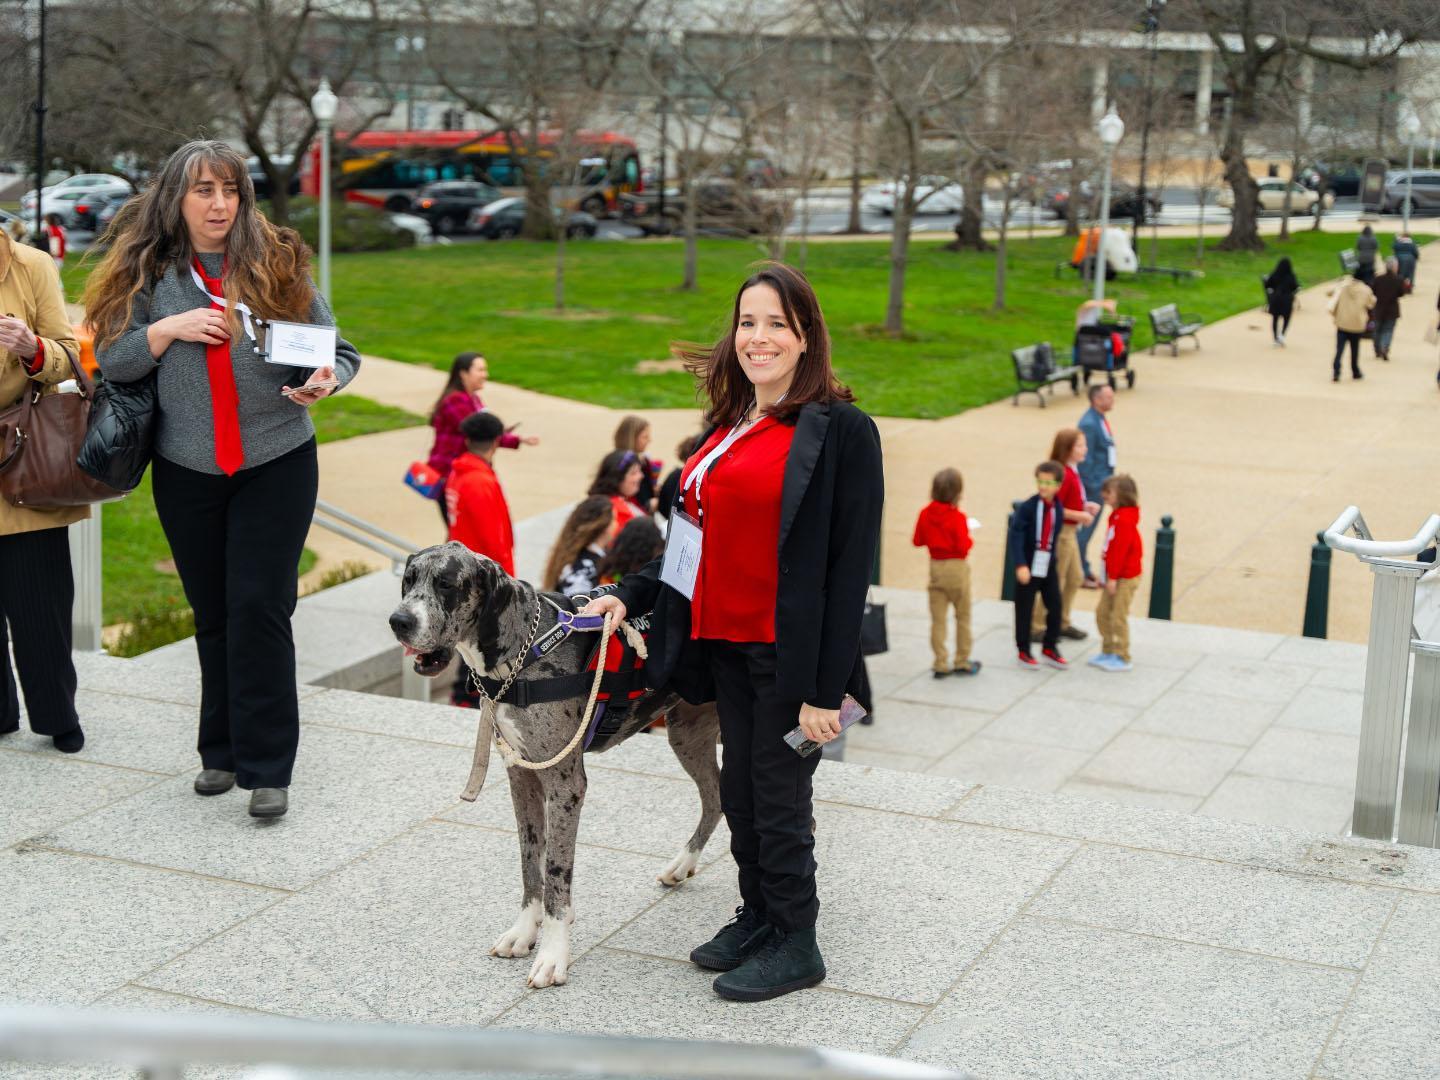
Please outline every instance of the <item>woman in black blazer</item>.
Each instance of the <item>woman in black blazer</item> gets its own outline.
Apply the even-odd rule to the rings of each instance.
[[[671,545],[679,543],[685,515],[697,524],[703,544],[693,587],[660,581],[663,558],[624,579],[614,593],[592,601],[590,612],[654,611],[648,668],[655,686],[671,688],[693,703],[717,701],[723,734],[722,797],[743,901],[733,920],[691,953],[692,962],[721,973],[715,991],[732,1000],[765,1000],[821,982],[826,972],[814,933],[818,909],[813,852],[811,778],[821,755],[799,756],[783,739],[798,724],[809,738],[824,744],[840,734],[839,707],[858,669],[861,619],[878,544],[884,489],[879,431],[832,372],[828,334],[815,294],[802,274],[784,264],[768,264],[741,284],[733,309],[731,331],[711,348],[680,350],[710,399],[709,426],[684,472],[672,509]]]

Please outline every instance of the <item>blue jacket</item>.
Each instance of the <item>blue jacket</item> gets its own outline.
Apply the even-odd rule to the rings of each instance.
[[[1114,470],[1109,463],[1109,448],[1114,445],[1114,438],[1107,430],[1102,415],[1092,407],[1085,412],[1076,427],[1084,434],[1087,444],[1087,456],[1077,469],[1086,490],[1086,497],[1088,501],[1100,502],[1100,488],[1106,478],[1113,474]]]
[[[1007,540],[1007,555],[1012,567],[1031,566],[1039,538],[1037,530],[1037,507],[1040,502],[1040,496],[1036,494],[1023,502],[1015,511],[1010,521]],[[1051,522],[1051,550],[1054,551],[1054,542],[1063,523],[1063,511],[1057,500],[1052,500],[1050,513],[1054,515]]]

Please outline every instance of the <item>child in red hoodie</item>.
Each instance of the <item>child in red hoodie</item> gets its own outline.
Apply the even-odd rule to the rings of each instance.
[[[931,616],[931,643],[934,656],[934,678],[944,678],[951,674],[974,675],[981,669],[981,662],[971,659],[971,578],[969,564],[965,560],[972,547],[966,515],[958,508],[964,480],[958,470],[948,467],[936,474],[932,481],[931,502],[920,511],[913,537],[914,546],[928,548],[931,559],[928,590]],[[955,610],[956,642],[953,665],[946,651],[946,622],[950,606]]]
[[[1104,591],[1096,611],[1096,620],[1103,638],[1101,653],[1089,660],[1090,664],[1108,672],[1122,672],[1132,670],[1129,648],[1128,614],[1143,568],[1143,544],[1138,528],[1139,514],[1137,485],[1129,474],[1116,474],[1106,479],[1102,487],[1102,499],[1111,509],[1103,554]]]

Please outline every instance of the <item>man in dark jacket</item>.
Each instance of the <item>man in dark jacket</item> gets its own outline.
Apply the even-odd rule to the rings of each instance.
[[[1357,272],[1353,276],[1369,285],[1375,275],[1375,262],[1378,249],[1378,243],[1371,226],[1366,225],[1356,240],[1355,248],[1358,264]]]
[[[1399,275],[1405,285],[1405,292],[1411,291],[1419,258],[1419,249],[1409,234],[1402,232],[1395,240],[1392,247],[1392,254],[1399,264]]]
[[[1384,261],[1385,272],[1375,277],[1371,284],[1371,288],[1377,300],[1371,314],[1375,324],[1374,339],[1374,348],[1377,359],[1388,361],[1390,348],[1396,324],[1400,316],[1400,300],[1405,290],[1397,258],[1393,256]]]

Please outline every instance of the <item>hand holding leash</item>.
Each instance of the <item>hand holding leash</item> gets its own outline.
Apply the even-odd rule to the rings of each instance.
[[[590,601],[581,612],[582,615],[606,615],[613,612],[617,625],[625,620],[627,613],[626,605],[612,594],[607,594]]]

